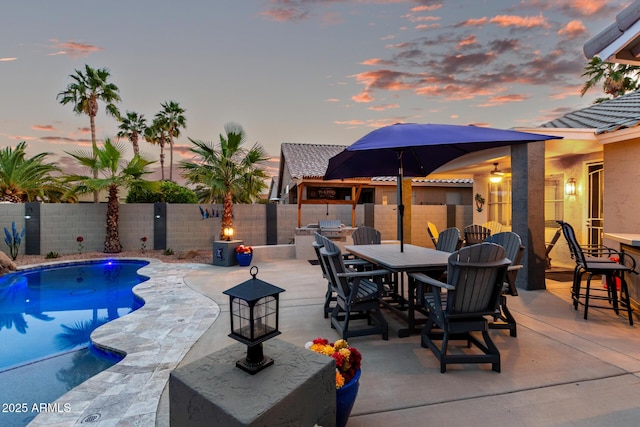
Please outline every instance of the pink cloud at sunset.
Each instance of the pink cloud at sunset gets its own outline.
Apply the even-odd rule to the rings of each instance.
[[[15,57],[3,57],[5,58],[0,58],[0,62],[8,62],[17,60],[17,58]]]
[[[507,95],[502,95],[488,98],[490,99],[487,102],[482,104],[478,104],[478,107],[490,107],[494,106],[508,104],[506,103],[521,102],[527,100],[528,96],[521,94],[509,94]]]
[[[61,49],[53,55],[68,55],[73,58],[80,57],[85,57],[92,53],[98,52],[104,50],[103,48],[94,45],[72,41],[62,42],[52,38],[53,45],[50,47],[57,49]]]
[[[42,131],[53,131],[56,129],[51,125],[34,125],[33,124],[32,129]]]
[[[562,36],[566,36],[569,38],[583,37],[587,31],[585,27],[581,21],[577,20],[572,20],[564,27],[557,31],[558,35]]]

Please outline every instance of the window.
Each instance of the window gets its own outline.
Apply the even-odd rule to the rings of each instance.
[[[563,220],[564,206],[564,180],[563,175],[551,175],[545,178],[545,191],[544,195],[545,207],[544,215],[545,219],[545,227],[550,228],[558,228],[557,220]]]
[[[489,183],[489,195],[487,203],[488,215],[488,220],[498,222],[505,226],[510,227],[512,224],[512,218],[511,179],[505,176],[500,183]]]

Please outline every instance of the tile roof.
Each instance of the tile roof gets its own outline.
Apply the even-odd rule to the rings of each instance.
[[[584,53],[587,58],[591,58],[599,54],[617,40],[623,36],[629,38],[635,35],[631,28],[640,18],[640,1],[636,0],[620,12],[616,17],[617,20],[584,44],[583,49]],[[605,61],[609,58],[603,58]]]
[[[309,178],[319,178],[323,177],[328,166],[329,159],[344,150],[347,146],[335,145],[305,144],[300,143],[281,143],[281,152],[287,166],[290,174],[293,179]]]
[[[561,117],[545,123],[540,126],[542,128],[582,128],[595,129],[596,134],[612,132],[622,128],[628,128],[640,125],[640,91],[636,91],[613,99],[589,106],[583,109],[571,112]]]
[[[463,184],[473,184],[473,179],[465,178],[436,179],[420,178],[412,178],[412,182],[418,183],[445,184],[454,184],[458,185]],[[397,176],[382,176],[380,177],[373,177],[371,180],[374,182],[397,182]]]

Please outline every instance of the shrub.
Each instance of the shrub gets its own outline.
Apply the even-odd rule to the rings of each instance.
[[[22,233],[18,233],[15,223],[16,222],[12,222],[11,227],[11,233],[5,226],[4,230],[5,236],[4,240],[8,247],[10,251],[10,255],[13,261],[15,261],[18,255],[20,246],[23,238],[25,234],[25,230],[24,226],[21,232]]]
[[[169,248],[168,248],[164,250],[164,255],[169,256],[174,255],[174,253],[173,249]]]
[[[45,259],[53,259],[58,258],[60,257],[59,253],[54,251],[51,251],[46,254]]]
[[[195,192],[187,188],[170,181],[162,181],[160,184],[160,189],[158,192],[154,192],[139,188],[132,188],[129,192],[126,198],[126,203],[153,203],[157,202],[178,203],[185,203],[194,204],[199,202]]]

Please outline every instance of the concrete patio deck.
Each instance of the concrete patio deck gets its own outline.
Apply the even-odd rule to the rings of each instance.
[[[348,425],[352,427],[371,426],[471,425],[475,427],[500,425],[537,426],[627,426],[640,424],[640,326],[631,327],[624,315],[617,316],[610,310],[590,309],[588,321],[582,318],[582,308],[576,312],[570,302],[570,284],[548,280],[545,291],[520,291],[519,297],[510,297],[508,304],[518,322],[518,338],[511,338],[507,331],[493,330],[491,334],[502,355],[502,373],[491,372],[490,365],[450,365],[445,374],[440,374],[438,361],[428,349],[421,348],[419,336],[398,339],[397,330],[403,325],[393,314],[383,311],[390,325],[390,338],[385,342],[378,336],[352,338],[348,341],[362,352],[363,362],[360,391]],[[258,278],[286,289],[281,296],[280,339],[301,346],[314,337],[339,338],[322,314],[323,297],[326,286],[319,267],[300,260],[255,263],[259,268]],[[220,304],[221,315],[181,361],[182,365],[234,343],[227,335],[229,331],[228,297],[222,291],[250,278],[248,267],[212,267],[187,273],[184,280],[187,285]],[[169,426],[168,392],[166,388],[158,409],[157,426]],[[268,340],[264,345],[265,355],[269,352]]]

